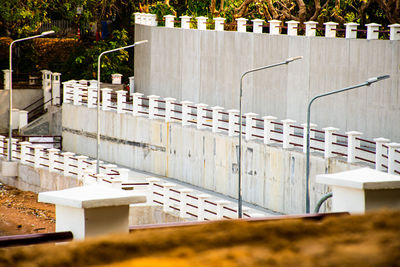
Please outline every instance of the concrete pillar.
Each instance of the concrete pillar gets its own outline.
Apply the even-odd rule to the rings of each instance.
[[[263,116],[262,118],[264,121],[264,144],[271,144],[275,142],[271,140],[273,139],[272,138],[274,127],[273,121],[277,119],[277,117],[271,116]]]
[[[12,128],[13,130],[17,130],[19,125],[19,109],[17,109],[13,108],[12,111]]]
[[[37,168],[41,168],[42,166],[41,167],[42,162],[43,152],[44,147],[40,145],[35,145],[34,148],[34,167]]]
[[[28,124],[28,111],[23,110],[19,110],[19,118],[18,129],[21,129]]]
[[[219,132],[220,132],[220,130],[219,128],[221,124],[220,120],[222,120],[222,115],[221,111],[224,109],[223,107],[215,106],[213,107],[212,108],[213,112],[212,113],[212,132],[216,133]]]
[[[87,103],[88,108],[96,108],[97,106],[97,85],[96,87],[92,86],[89,86],[88,89],[88,94],[87,98],[88,104]]]
[[[303,123],[305,124],[302,124],[303,128],[303,153],[306,153],[307,151],[307,123]],[[311,130],[314,129],[317,127],[317,124],[310,123],[310,148],[311,146],[313,137],[314,139],[315,137],[315,132]]]
[[[168,28],[174,28],[174,20],[175,16],[171,15],[165,15],[164,17],[165,23],[165,27]]]
[[[379,38],[379,26],[380,28],[381,24],[374,23],[371,23],[364,25],[367,26],[367,40],[375,40]]]
[[[142,25],[149,25],[148,20],[148,13],[142,13],[141,17],[141,21]]]
[[[71,169],[70,163],[71,165],[71,157],[75,154],[71,152],[64,152],[60,154],[63,156],[63,162],[64,162],[63,166],[64,172],[64,176],[69,176],[69,173]]]
[[[228,128],[228,136],[236,136],[239,134],[235,132],[239,130],[238,129],[239,118],[237,115],[239,114],[239,110],[233,109],[231,109],[227,111],[229,115],[228,116],[229,125]]]
[[[191,113],[191,109],[193,109],[189,106],[193,104],[193,103],[189,101],[181,101],[182,109],[182,126],[188,126],[189,124],[189,119],[191,115],[188,113]]]
[[[281,120],[282,124],[283,122],[283,147],[284,149],[293,147],[294,146],[290,144],[291,139],[292,139],[291,137],[294,133],[294,128],[290,126],[293,125],[296,121],[289,119]]]
[[[218,18],[214,18],[215,24],[215,31],[224,31],[224,24],[225,18],[217,17]]]
[[[77,162],[77,174],[78,180],[84,181],[83,180],[83,175],[84,175],[83,171],[87,165],[83,162],[89,158],[87,156],[79,155],[81,156],[76,156]]]
[[[49,170],[50,172],[54,172],[55,171],[55,167],[56,163],[55,162],[58,157],[56,154],[59,152],[59,149],[51,148],[46,151],[48,151],[49,165]]]
[[[122,114],[125,113],[126,105],[126,94],[127,92],[123,90],[118,90],[117,92],[116,90],[117,96],[117,112],[118,114]]]
[[[82,184],[85,185],[93,184],[97,183],[95,179],[91,176],[95,174],[95,171],[91,169],[84,169],[83,172],[83,179]]]
[[[346,23],[344,24],[346,28],[345,37],[347,39],[356,39],[357,37],[357,28],[359,25],[358,23],[350,22],[351,23]]]
[[[165,104],[165,122],[171,122],[172,119],[171,119],[174,113],[173,109],[174,105],[173,102],[177,100],[175,98],[167,97],[168,98],[164,98]]]
[[[118,168],[117,171],[118,171],[120,175],[119,174],[119,179],[123,182],[127,182],[129,178],[129,169],[123,168]]]
[[[73,81],[62,82],[63,86],[63,103],[68,104],[66,103],[71,103],[71,100],[73,100],[73,84],[75,84],[75,82]]]
[[[103,88],[101,89],[102,95],[102,110],[105,111],[110,110],[111,104],[111,93],[113,90],[109,88]]]
[[[124,75],[117,73],[113,73],[115,74],[111,74],[112,78],[112,84],[116,84],[118,85],[122,84],[122,76]]]
[[[148,24],[149,26],[153,26],[154,27],[158,25],[157,18],[156,14],[149,14],[148,17]]]
[[[246,124],[245,128],[246,132],[245,137],[247,141],[251,140],[255,138],[253,135],[255,131],[254,132],[254,128],[256,125],[256,121],[253,119],[255,118],[259,115],[258,114],[250,112],[249,113],[245,113],[244,115],[246,119]]]
[[[217,219],[220,220],[224,218],[223,215],[224,217],[224,207],[226,207],[229,203],[229,201],[223,200],[218,200],[217,202],[216,200],[217,208]]]
[[[73,105],[80,106],[82,103],[82,86],[78,84],[79,85],[75,85],[73,91]]]
[[[44,105],[45,111],[51,105],[52,91],[51,85],[52,81],[52,72],[48,70],[41,70],[42,74],[42,85],[44,101],[45,104]]]
[[[205,116],[206,116],[207,111],[204,109],[209,105],[201,103],[200,103],[195,105],[197,108],[197,129],[201,129],[205,128],[204,124],[206,120]]]
[[[149,119],[155,119],[155,115],[157,111],[158,103],[156,100],[158,100],[159,96],[155,95],[150,95],[148,96],[149,102]]]
[[[338,24],[339,23],[331,22],[326,22],[325,24],[324,22],[325,28],[325,37],[330,38],[335,38],[336,36],[336,28]]]
[[[105,174],[109,176],[113,175],[113,170],[117,168],[117,165],[113,164],[107,164],[102,166],[104,168],[100,168],[100,172]]]
[[[334,156],[332,152],[333,148],[333,143],[336,142],[336,137],[332,134],[340,129],[332,127],[327,127],[322,129],[325,131],[325,144],[324,142],[325,147],[324,152],[324,156],[325,158],[329,158]]]
[[[188,218],[187,212],[188,194],[193,192],[193,190],[191,189],[186,188],[178,189],[179,193],[180,191],[180,217],[183,218]]]
[[[205,200],[209,199],[211,196],[208,194],[201,194],[197,196],[198,198],[198,212],[197,216],[198,221],[204,221],[205,217],[205,210],[204,212],[205,206]]]
[[[132,76],[130,77],[129,78],[129,96],[131,96],[135,91],[134,78],[136,77]]]
[[[356,138],[362,135],[362,133],[357,131],[350,131],[345,133],[348,135],[347,158],[347,162],[349,163],[353,163],[356,162],[356,154],[357,156],[356,148],[359,148],[360,146],[360,141]]]
[[[181,28],[186,29],[190,29],[190,21],[191,17],[189,16],[180,16],[181,20]]]
[[[102,173],[98,173],[100,174],[95,174],[97,183],[100,184],[107,185],[109,184],[104,181],[106,178],[106,174]]]
[[[282,21],[278,20],[270,20],[268,21],[269,25],[269,34],[274,35],[279,35],[281,31],[280,24],[281,26]]]
[[[4,77],[4,90],[9,90],[10,88],[10,71],[9,69],[5,69],[4,71],[3,69]]]
[[[135,18],[135,24],[141,24],[142,23],[141,20],[142,13],[139,12],[135,12],[134,14]]]
[[[155,190],[155,183],[159,183],[160,181],[160,179],[156,178],[148,178],[146,179],[149,184],[147,190],[147,202],[149,205],[153,205],[153,203],[154,197],[153,197]]]
[[[384,153],[384,149],[383,145],[389,143],[390,141],[390,140],[385,138],[379,137],[381,138],[375,138],[374,141],[376,142],[375,155],[375,169],[379,171],[383,171],[386,169],[383,167],[384,161],[385,163],[385,158],[383,157]]]
[[[52,74],[52,105],[60,105],[61,103],[61,94],[60,89],[61,91],[60,85],[61,81],[60,80],[61,73],[55,73],[57,72],[53,73]]]
[[[197,20],[197,29],[200,30],[206,30],[206,23],[207,17],[206,17],[201,16],[196,18]]]
[[[287,35],[292,36],[297,36],[298,34],[298,26],[299,22],[297,21],[291,20],[286,22],[287,26]]]
[[[164,184],[163,185],[163,192],[164,196],[163,207],[163,211],[165,212],[169,212],[171,211],[170,207],[172,203],[171,202],[171,193],[170,189],[176,186],[175,184],[171,183],[166,183]]]
[[[400,171],[400,169],[396,169],[396,165],[399,165],[400,167],[400,163],[396,164],[396,160],[398,162],[400,162],[400,152],[396,152],[396,150],[400,150],[400,143],[389,143],[388,145],[387,143],[388,149],[388,173],[393,174],[395,174],[395,170]]]
[[[316,27],[318,23],[319,22],[312,21],[308,21],[304,23],[306,25],[306,29],[305,36],[310,37],[315,37],[316,35]]]
[[[263,26],[264,20],[260,19],[256,19],[252,20],[253,22],[253,33],[262,33],[263,31]]]
[[[21,163],[25,164],[26,163],[27,163],[28,156],[27,154],[29,150],[27,146],[31,145],[31,143],[29,142],[24,141],[19,143],[20,145],[20,159]],[[0,154],[2,151],[0,146],[0,148]]]
[[[133,116],[139,116],[140,113],[142,109],[142,99],[141,99],[143,95],[142,93],[134,93],[132,94],[133,100]]]
[[[4,154],[4,148],[6,147],[5,144],[5,136],[0,135],[0,157],[6,156]]]
[[[390,29],[390,40],[400,40],[400,24],[392,24],[388,26]]]
[[[247,31],[246,26],[247,19],[243,18],[238,18],[236,19],[237,23],[237,31],[240,32],[245,32]]]

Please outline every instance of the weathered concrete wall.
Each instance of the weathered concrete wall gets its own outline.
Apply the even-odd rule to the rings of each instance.
[[[183,127],[177,123],[166,123],[160,120],[152,120],[142,117],[135,117],[130,114],[118,114],[112,111],[101,111],[101,143],[100,158],[103,160],[173,178],[201,187],[233,197],[237,197],[237,181],[238,163],[236,153],[238,138],[229,137],[223,134],[214,134],[210,131],[197,129],[193,127]],[[305,211],[305,169],[306,165],[305,154],[295,149],[283,149],[279,146],[275,145],[268,146],[256,141],[244,142],[243,165],[243,196],[244,200],[278,212],[287,213],[300,213]],[[94,156],[96,149],[96,110],[85,107],[63,104],[63,146],[67,151]],[[314,183],[316,174],[336,172],[351,169],[359,166],[355,164],[351,165],[339,159],[324,159],[321,154],[317,154],[311,158],[311,206],[312,210],[321,196],[328,191],[328,187]]]
[[[43,89],[13,89],[13,108],[18,109],[23,109],[37,100],[43,97]],[[9,120],[8,121],[9,103],[9,90],[0,90],[0,132],[7,132]]]
[[[229,109],[239,107],[239,83],[242,73],[252,68],[279,62],[291,56],[303,55],[304,59],[290,64],[248,75],[244,81],[243,107],[245,112],[251,111],[263,115],[274,115],[281,119],[291,118],[301,123],[306,122],[306,110],[308,101],[314,96],[318,94],[360,83],[373,76],[391,74],[391,79],[375,84],[369,88],[360,88],[354,91],[321,99],[315,102],[312,109],[312,122],[317,123],[320,127],[335,126],[343,131],[356,130],[363,132],[368,139],[382,136],[396,141],[400,141],[400,132],[398,126],[400,122],[400,41],[371,40],[294,36],[230,32],[203,31],[135,25],[135,40],[148,39],[149,43],[135,47],[135,87],[137,91],[148,95],[152,94],[220,106]]]

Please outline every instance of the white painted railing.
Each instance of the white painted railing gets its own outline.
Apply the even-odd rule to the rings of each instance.
[[[388,29],[382,29],[380,24],[373,23],[365,24],[366,30],[358,29],[359,24],[353,22],[344,24],[346,29],[337,29],[338,23],[332,22],[328,22],[324,23],[324,28],[317,28],[318,22],[311,21],[305,22],[303,26],[297,21],[286,21],[287,26],[283,26],[282,21],[276,20],[270,20],[264,26],[265,20],[257,19],[252,20],[253,24],[246,24],[248,20],[244,18],[237,18],[235,23],[238,32],[246,32],[248,26],[252,27],[254,33],[263,33],[263,28],[268,28],[269,34],[273,35],[277,35],[281,34],[281,28],[287,28],[287,35],[294,36],[298,36],[298,29],[303,29],[305,32],[305,36],[310,37],[316,36],[316,30],[324,31],[326,38],[335,38],[338,31],[344,31],[346,39],[357,39],[357,32],[365,32],[367,40],[374,40],[379,39],[379,33],[388,33],[390,40],[400,40],[400,24],[394,24],[388,25]],[[158,26],[156,15],[152,14],[136,12],[135,15],[135,23],[150,26]],[[224,31],[225,18],[216,17],[218,18],[214,18],[214,24],[213,28],[217,31]],[[197,22],[197,30],[207,30],[207,17],[199,17],[194,18]],[[190,29],[190,21],[192,18],[187,16],[181,16],[181,28],[186,29]],[[166,15],[164,18],[166,28],[174,28],[174,16],[170,15]]]
[[[104,95],[102,104],[103,110],[115,110],[120,113],[125,113],[135,116],[146,116],[150,119],[162,119],[168,122],[172,121],[179,122],[184,126],[194,125],[199,129],[209,129],[215,132],[225,133],[231,136],[237,136],[239,127],[239,115],[237,110],[224,111],[222,107],[209,107],[205,104],[194,104],[188,101],[175,102],[175,99],[169,97],[162,99],[158,96],[143,97],[142,93],[134,93],[131,97],[123,93],[112,93],[112,90],[103,90]],[[339,129],[328,127],[322,129],[316,129],[316,125],[311,124],[311,133],[310,146],[312,150],[322,152],[325,158],[341,156],[345,158],[350,164],[358,161],[374,165],[376,169],[394,174],[400,174],[400,143],[392,143],[384,138],[369,140],[361,138],[362,132],[350,131],[344,134],[338,133]],[[281,143],[284,149],[299,147],[305,152],[305,124],[297,125],[295,121],[288,119],[279,122],[275,116],[264,116],[259,119],[257,114],[248,113],[243,115],[243,136],[248,140],[257,139],[261,140],[266,144]],[[86,104],[85,101],[72,101],[73,96],[82,95],[83,99],[88,98],[87,92],[75,82],[71,82],[66,95],[66,103]],[[96,104],[96,98],[91,103],[93,108]],[[113,99],[118,99],[114,103]]]

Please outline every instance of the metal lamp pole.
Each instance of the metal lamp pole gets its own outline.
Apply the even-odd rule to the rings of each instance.
[[[374,83],[386,79],[390,78],[390,76],[388,75],[384,75],[382,76],[374,77],[367,80],[366,82],[352,86],[317,95],[309,101],[307,112],[307,121],[306,150],[306,213],[310,213],[310,200],[309,185],[310,163],[310,120],[311,106],[312,104],[316,99],[335,94],[347,91],[361,87],[365,86],[369,86]]]
[[[98,58],[98,62],[97,81],[97,141],[96,158],[97,162],[96,165],[96,173],[98,174],[100,173],[99,168],[99,161],[100,141],[100,74],[101,64],[100,66],[101,57],[105,54],[106,54],[126,49],[134,47],[134,46],[148,42],[148,40],[144,40],[136,42],[134,44],[114,49],[105,51],[100,54]]]
[[[12,161],[12,48],[13,44],[19,42],[28,40],[45,36],[54,33],[54,31],[45,31],[47,32],[42,32],[41,34],[12,41],[9,48],[9,130],[8,151],[8,161]]]
[[[242,87],[243,79],[247,74],[270,68],[275,67],[282,65],[286,65],[293,61],[298,60],[303,58],[303,56],[298,56],[296,57],[291,57],[282,62],[261,67],[249,70],[243,73],[241,77],[240,84],[240,96],[239,103],[240,107],[239,112],[239,144],[238,163],[239,161],[238,168],[238,218],[242,218],[242,198],[241,179],[242,181],[241,172],[241,163],[242,145],[241,147],[242,139]]]

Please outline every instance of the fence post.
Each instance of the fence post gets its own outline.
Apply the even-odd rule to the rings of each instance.
[[[156,111],[157,106],[158,108],[158,102],[155,101],[160,97],[156,95],[150,95],[148,96],[149,102],[149,119],[154,119],[155,117]]]
[[[171,201],[170,200],[170,194],[171,196],[170,190],[171,188],[177,186],[174,184],[170,183],[166,183],[164,184],[163,185],[163,192],[164,196],[163,211],[165,212],[169,212],[170,210]]]
[[[149,184],[147,190],[147,203],[151,205],[153,204],[153,199],[154,199],[153,195],[155,191],[155,185],[153,185],[157,182],[160,182],[160,179],[156,178],[148,178],[146,179]]]
[[[195,105],[197,108],[197,129],[202,129],[206,127],[203,125],[206,119],[205,118],[206,114],[206,110],[205,109],[208,105],[206,104],[200,103]]]
[[[306,32],[305,36],[310,37],[315,37],[316,35],[316,27],[318,23],[319,22],[312,21],[308,21],[304,23],[306,26]]]
[[[222,119],[222,115],[221,111],[223,110],[223,107],[215,106],[213,107],[212,108],[213,112],[212,113],[212,132],[216,133],[221,131],[220,130],[219,128],[220,126],[220,120]]]
[[[41,160],[42,154],[42,150],[44,147],[40,145],[35,145],[34,148],[34,168],[39,168],[41,167],[42,159]]]
[[[167,97],[168,98],[164,98],[165,104],[165,122],[170,122],[173,114],[173,102],[177,100],[175,98]]]
[[[77,162],[77,174],[78,180],[83,180],[83,171],[85,168],[85,163],[83,161],[87,160],[88,158],[87,156],[79,155],[81,156],[76,156]]]
[[[205,213],[204,208],[205,210],[205,200],[211,197],[209,194],[201,194],[197,196],[198,198],[198,221],[204,221],[205,217]]]
[[[384,149],[383,145],[390,142],[390,140],[385,138],[379,137],[381,138],[375,138],[374,141],[376,142],[375,157],[375,169],[379,171],[384,171],[384,167],[383,166],[384,162],[384,158],[383,155]]]
[[[113,90],[109,88],[103,88],[101,89],[102,93],[102,110],[105,111],[110,110],[111,102],[111,93]]]
[[[307,123],[303,123],[305,124],[302,124],[303,128],[303,153],[307,153]],[[317,124],[310,123],[310,149],[312,145],[312,139],[315,138],[315,132],[311,130],[314,129],[317,127]]]
[[[395,167],[397,158],[396,155],[396,149],[400,149],[400,143],[389,143],[388,145],[387,143],[388,149],[388,173],[392,174],[396,174],[395,173],[396,168]],[[399,160],[400,162],[400,159]]]
[[[331,127],[327,127],[322,129],[325,131],[325,140],[324,147],[325,145],[324,153],[324,157],[327,158],[333,157],[332,149],[333,145],[333,142],[336,142],[336,137],[332,134],[340,129],[332,127]]]
[[[245,18],[238,18],[236,19],[237,23],[237,31],[240,32],[245,32],[247,31],[246,26],[247,19]]]
[[[181,28],[186,29],[190,29],[190,21],[191,17],[189,16],[180,16],[181,20]]]
[[[126,94],[127,92],[123,90],[118,90],[117,92],[116,90],[117,96],[117,112],[118,114],[122,114],[125,113],[126,103]]]
[[[400,40],[400,24],[390,24],[392,25],[388,25],[388,26],[390,29],[390,40]]]
[[[206,23],[207,17],[199,16],[201,17],[196,17],[197,21],[197,29],[200,30],[206,30]]]
[[[353,163],[356,162],[356,154],[357,156],[356,149],[358,147],[360,147],[360,141],[356,138],[362,135],[362,133],[357,131],[350,131],[345,133],[348,135],[347,158],[347,162],[349,163]]]
[[[298,26],[299,22],[297,21],[291,20],[286,22],[287,26],[287,35],[292,36],[297,36],[298,34]]]
[[[52,76],[52,93],[52,104],[55,105],[60,105],[61,103],[61,98],[60,100],[61,95],[60,90],[60,79],[61,73],[53,73]]]
[[[269,34],[272,35],[279,35],[281,31],[281,30],[280,26],[282,22],[279,20],[270,20],[268,21],[269,25]]]
[[[67,104],[71,102],[70,99],[70,94],[71,90],[70,90],[72,86],[71,83],[71,81],[67,81],[62,83],[63,85],[63,103]]]
[[[78,84],[77,83],[74,87],[73,92],[73,105],[78,106],[76,105],[81,105],[81,101],[82,97],[81,98],[82,90],[82,85]]]
[[[165,22],[165,27],[168,28],[174,28],[174,20],[175,16],[171,15],[166,15],[164,16]]]
[[[30,145],[31,145],[31,143],[26,141],[24,141],[19,143],[20,145],[20,156],[21,160],[20,158],[21,163],[23,163],[23,164],[27,162],[26,159],[27,161],[27,153],[28,149],[27,146]],[[1,148],[0,146],[0,151],[2,152]]]
[[[148,17],[148,25],[151,26],[157,26],[158,22],[157,23],[157,18],[156,14],[149,14]]]
[[[344,24],[346,28],[345,37],[347,39],[356,39],[357,37],[357,26],[359,25],[358,23],[350,22],[351,23],[346,23]]]
[[[12,146],[11,148],[13,152],[12,154],[13,156],[12,155],[12,160],[15,160],[16,159],[15,155],[16,156],[17,145],[18,139],[12,138]]]
[[[9,86],[10,70],[8,69],[4,69],[3,71],[4,75],[3,84],[4,82],[3,86],[4,84],[4,90],[9,90]]]
[[[214,18],[215,24],[215,31],[224,31],[224,24],[225,18],[217,17],[218,18]]]
[[[293,125],[296,121],[289,119],[281,120],[282,124],[283,122],[283,147],[284,149],[293,147],[294,146],[290,144],[291,138],[292,140],[291,135],[295,134],[294,133],[294,128],[290,126]]]
[[[102,166],[102,167],[104,167],[99,169],[103,169],[99,171],[107,175],[110,175],[112,170],[116,168],[118,166],[114,164],[107,164]]]
[[[71,157],[75,154],[71,152],[64,152],[60,154],[63,156],[63,162],[64,162],[63,166],[64,172],[64,176],[68,176],[68,175],[70,171],[70,169]]]
[[[244,115],[246,119],[246,124],[245,128],[246,132],[245,137],[247,141],[250,140],[254,139],[253,135],[254,131],[253,127],[257,126],[256,125],[256,120],[255,122],[254,118],[259,115],[258,114],[250,112],[249,113],[245,113]]]
[[[189,117],[192,116],[188,113],[191,113],[191,107],[188,106],[194,104],[190,101],[182,101],[180,102],[182,105],[182,126],[188,126],[189,124]]]
[[[237,115],[239,114],[239,110],[233,109],[231,109],[227,111],[229,115],[228,116],[229,125],[228,128],[228,136],[236,136],[239,135],[235,132],[238,130],[238,126],[237,124],[239,123],[239,119]]]
[[[105,182],[104,179],[106,178],[106,174],[102,173],[98,173],[100,174],[96,174],[96,179],[97,183],[102,184],[106,183]]]
[[[4,157],[6,156],[2,154],[4,154],[5,142],[5,136],[0,135],[0,157],[4,156]]]
[[[95,86],[89,86],[88,89],[88,94],[87,98],[88,104],[88,108],[95,108],[97,103],[96,99],[97,97],[97,85]]]
[[[190,193],[194,192],[193,191],[192,189],[184,188],[178,190],[180,193],[180,217],[183,218],[187,218],[187,206],[188,200],[187,202],[188,196],[186,196]]]
[[[143,95],[142,93],[137,93],[137,92],[132,94],[133,100],[133,116],[139,116],[139,114],[142,109],[142,99],[141,99]]]
[[[336,36],[336,28],[338,24],[339,23],[333,22],[326,22],[325,24],[324,22],[325,28],[325,37],[330,38],[335,38]]]
[[[55,171],[55,167],[56,153],[60,152],[59,151],[59,149],[51,148],[49,150],[48,148],[49,165],[49,170],[50,172],[54,172]]]
[[[264,20],[260,19],[256,19],[252,20],[253,22],[253,33],[262,33],[263,31],[263,26]]]
[[[226,207],[229,203],[229,201],[223,200],[218,200],[217,202],[216,200],[217,208],[217,219],[221,220],[221,219],[225,218],[223,217],[224,213],[224,207]]]
[[[89,175],[91,175],[95,173],[92,169],[84,169],[83,172],[83,178],[82,183],[83,185],[94,184],[95,182],[94,178]]]
[[[376,32],[380,29],[378,28],[382,25],[375,23],[371,23],[364,25],[367,26],[367,40],[375,40],[379,38],[379,32]]]
[[[52,72],[48,70],[41,70],[42,74],[42,85],[44,101],[44,108],[46,111],[51,104],[51,83],[52,77],[51,79],[52,73]]]
[[[263,116],[262,118],[264,121],[264,144],[271,144],[273,143],[272,139],[272,135],[274,128],[274,126],[273,121],[277,119],[276,117],[272,116]]]
[[[135,24],[141,24],[141,13],[140,12],[136,12],[134,13],[135,19]]]

